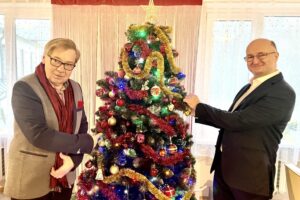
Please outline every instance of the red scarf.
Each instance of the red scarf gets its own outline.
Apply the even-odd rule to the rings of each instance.
[[[59,131],[64,133],[73,134],[73,119],[74,99],[73,90],[71,86],[70,82],[68,82],[68,87],[64,90],[65,104],[61,99],[55,89],[51,85],[46,76],[45,71],[45,67],[43,63],[36,67],[35,73],[39,80],[39,81],[47,94],[55,111],[59,125]],[[50,175],[50,187],[54,189],[54,191],[59,191],[61,187],[68,187],[68,184],[66,176],[61,178],[57,179]],[[59,152],[57,152],[55,161],[54,168],[57,169],[63,164],[63,160],[59,156]]]

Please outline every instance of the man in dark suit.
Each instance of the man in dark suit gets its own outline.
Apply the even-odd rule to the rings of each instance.
[[[291,86],[284,79],[282,73],[277,70],[277,62],[279,55],[275,43],[267,39],[256,39],[249,44],[246,50],[246,60],[249,71],[254,75],[249,84],[245,85],[238,93],[235,98],[233,103],[228,111],[221,110],[200,102],[197,96],[193,95],[189,95],[183,100],[192,108],[195,122],[219,128],[220,128],[219,134],[216,145],[216,152],[210,172],[215,171],[213,185],[213,190],[214,200],[264,200],[271,199],[274,188],[276,153],[282,137],[282,133],[291,117],[295,102],[295,93]]]

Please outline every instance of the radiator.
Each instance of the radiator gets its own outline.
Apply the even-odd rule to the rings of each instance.
[[[282,194],[287,193],[287,188],[286,177],[285,168],[284,164],[289,163],[291,163],[297,165],[299,164],[300,152],[299,147],[293,147],[285,146],[287,147],[283,147],[278,150],[276,166],[275,185],[275,194]]]
[[[276,167],[275,184],[274,194],[282,194],[287,192],[286,183],[286,176],[284,164],[283,162],[279,160],[279,161],[276,162]]]
[[[7,139],[5,138],[0,138],[0,182],[4,180],[5,178],[6,161],[7,159]]]

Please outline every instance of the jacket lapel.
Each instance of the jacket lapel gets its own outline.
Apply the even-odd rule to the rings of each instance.
[[[233,107],[238,99],[250,88],[251,84],[249,83],[247,84],[239,91],[235,97],[233,102],[230,107],[228,111],[231,112],[233,108]]]
[[[248,105],[251,101],[261,97],[261,95],[265,93],[268,89],[270,87],[283,79],[282,73],[279,73],[279,74],[267,80],[260,85],[254,90],[246,97],[245,98],[238,106],[235,110],[239,110],[239,108],[243,107],[248,106]],[[236,98],[233,104],[238,100],[238,98]],[[241,96],[240,94],[239,98]],[[232,105],[231,108],[232,110]]]

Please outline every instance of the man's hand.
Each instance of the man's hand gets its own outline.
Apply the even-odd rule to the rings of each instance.
[[[50,171],[51,176],[55,177],[56,178],[61,178],[67,174],[67,173],[71,171],[74,166],[74,164],[70,156],[65,155],[62,153],[59,154],[60,157],[63,161],[63,165],[56,170],[52,167],[51,172]]]
[[[197,104],[201,103],[200,102],[199,98],[195,95],[191,94],[189,95],[187,95],[184,99],[183,101],[185,102],[191,107],[192,111],[191,115],[195,116],[193,115],[195,115],[195,111]]]

